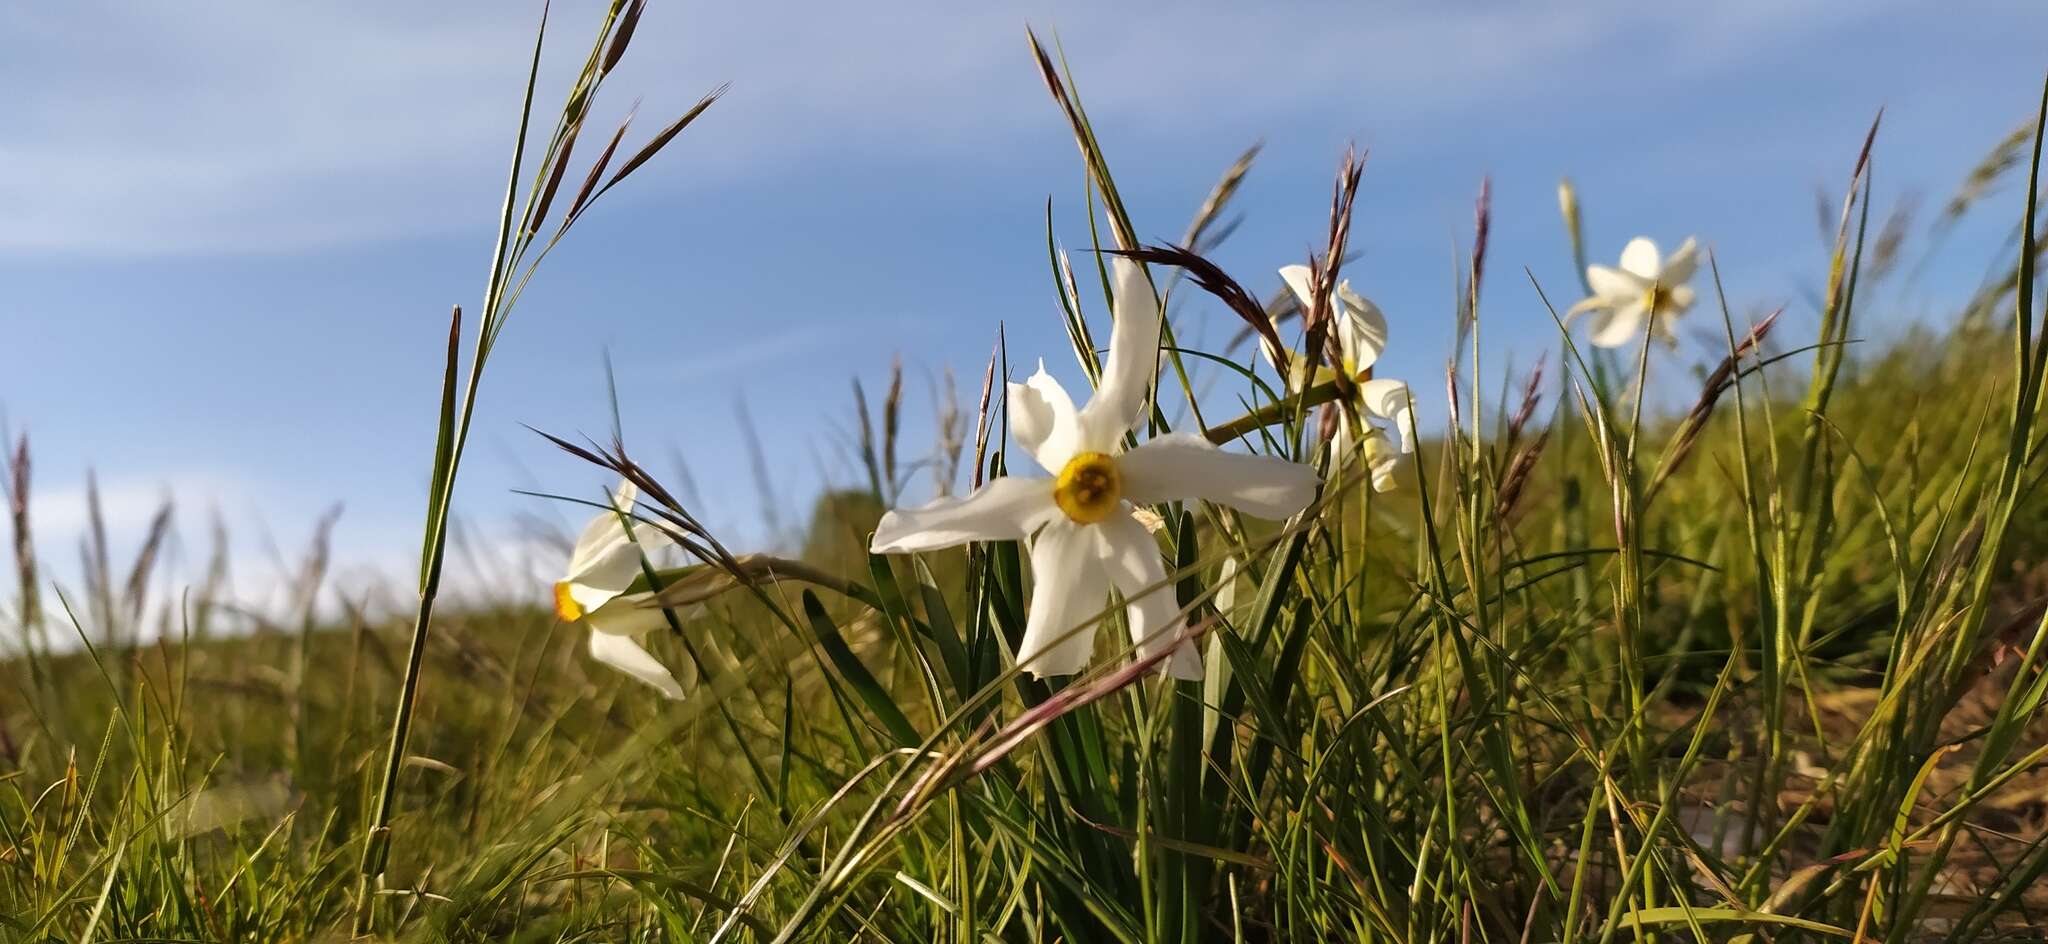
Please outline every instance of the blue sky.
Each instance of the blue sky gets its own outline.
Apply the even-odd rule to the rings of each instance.
[[[907,365],[911,429],[926,427],[933,383],[950,366],[970,399],[1000,322],[1018,365],[1039,354],[1074,383],[1042,252],[1045,200],[1067,245],[1086,244],[1076,151],[1028,60],[1024,25],[1060,37],[1142,234],[1176,238],[1216,177],[1247,144],[1266,146],[1237,203],[1249,216],[1216,259],[1259,293],[1322,237],[1331,171],[1348,141],[1369,150],[1348,278],[1389,313],[1395,341],[1382,369],[1435,399],[1451,337],[1450,282],[1481,178],[1492,176],[1496,230],[1484,316],[1492,363],[1527,362],[1555,342],[1520,269],[1527,266],[1562,303],[1576,294],[1554,200],[1560,176],[1578,183],[1596,261],[1643,233],[1668,246],[1694,233],[1717,252],[1739,314],[1787,304],[1788,330],[1811,331],[1810,291],[1822,267],[1814,189],[1840,190],[1871,116],[1886,108],[1875,168],[1880,211],[1912,192],[1931,210],[2036,101],[2048,11],[2031,3],[1406,4],[762,3],[726,8],[656,0],[595,124],[606,128],[639,97],[642,135],[721,82],[732,92],[572,235],[523,301],[490,368],[458,504],[470,523],[514,549],[515,516],[578,517],[511,490],[593,491],[604,481],[523,428],[605,434],[604,352],[615,361],[629,440],[645,458],[684,457],[707,520],[744,545],[766,533],[736,411],[742,400],[757,425],[786,521],[826,482],[854,480],[834,443],[851,422],[851,382],[879,391],[893,357]],[[0,80],[15,90],[0,157],[0,410],[35,446],[43,554],[72,559],[86,469],[98,469],[116,538],[129,543],[162,494],[176,496],[188,571],[215,507],[235,533],[239,586],[261,585],[278,545],[291,557],[323,508],[345,502],[336,544],[351,567],[402,572],[416,548],[446,310],[476,306],[536,5],[468,0],[433,6],[203,0],[181,5],[11,4],[0,12]],[[1963,229],[1871,312],[1873,332],[1940,313],[1981,276],[2007,219]],[[597,5],[557,2],[551,76],[578,56]],[[1175,316],[1212,339],[1233,327],[1214,304],[1194,299]],[[1669,358],[1680,367],[1705,358],[1696,346]]]

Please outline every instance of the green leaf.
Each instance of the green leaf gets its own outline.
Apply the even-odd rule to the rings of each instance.
[[[895,738],[900,745],[914,747],[923,740],[888,692],[858,658],[847,643],[815,594],[806,589],[802,596],[803,608],[818,643],[840,674],[853,688],[856,694],[867,707],[875,720]]]

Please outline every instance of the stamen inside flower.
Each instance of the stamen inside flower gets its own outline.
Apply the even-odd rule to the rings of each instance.
[[[1066,464],[1057,477],[1054,490],[1054,502],[1073,522],[1091,524],[1104,520],[1118,507],[1121,491],[1121,476],[1114,459],[1105,453],[1084,452],[1076,455]]]
[[[572,597],[570,581],[558,581],[554,586],[554,600],[556,613],[564,622],[574,622],[584,615],[583,607]]]

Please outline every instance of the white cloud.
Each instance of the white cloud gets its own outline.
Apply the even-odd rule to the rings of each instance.
[[[16,250],[161,251],[282,248],[384,235],[420,222],[403,210],[471,161],[472,143],[505,121],[467,104],[492,90],[495,61],[525,29],[491,20],[406,22],[344,6],[202,2],[123,9],[117,16],[82,5],[12,5],[0,18],[8,49],[0,73],[16,88],[32,89],[0,150],[0,247]]]
[[[655,2],[596,122],[603,127],[643,93],[641,136],[723,80],[734,93],[677,147],[687,165],[667,185],[706,185],[743,176],[801,173],[804,161],[1002,160],[1018,138],[1040,141],[1056,121],[1024,52],[1024,22],[1064,38],[1092,109],[1125,135],[1172,139],[1245,124],[1252,134],[1285,116],[1338,105],[1378,122],[1439,112],[1527,88],[1530,78],[1616,54],[1616,37],[1653,36],[1662,74],[1752,51],[1765,39],[1807,33],[1862,8],[1835,4],[1797,8],[1755,0],[1715,6],[1715,15],[1613,4],[1332,9],[1302,4],[1189,4],[1135,11],[1129,5],[1037,3],[1015,8],[922,1],[886,4],[775,2],[717,7]],[[537,8],[495,0],[384,9],[364,4],[204,0],[104,11],[89,3],[9,5],[0,15],[0,80],[24,95],[0,152],[0,250],[21,253],[139,254],[291,250],[467,228],[490,216]],[[556,3],[550,74],[566,70],[596,19],[594,2]],[[542,110],[560,83],[543,80]]]
[[[296,619],[318,522],[334,505],[301,501],[290,484],[207,470],[187,471],[151,476],[110,476],[99,482],[99,503],[117,595],[134,565],[151,523],[167,500],[175,500],[169,535],[151,572],[147,609],[140,623],[147,639],[160,627],[182,625],[175,611],[204,584],[214,552],[212,528],[217,520],[224,530],[227,575],[225,627],[248,629],[255,623],[286,624]],[[320,619],[344,618],[343,604],[366,607],[371,619],[400,619],[411,614],[418,566],[419,521],[402,513],[352,518],[343,510],[329,536],[326,578],[314,606]],[[515,600],[541,603],[567,548],[560,537],[518,521],[479,529],[458,517],[443,581],[443,599],[456,606]],[[31,491],[30,516],[49,640],[61,649],[76,645],[76,632],[63,615],[60,592],[95,634],[93,609],[83,597],[85,572],[79,552],[92,529],[87,485],[38,483]],[[13,641],[0,639],[0,653]],[[0,607],[12,602],[0,593]]]

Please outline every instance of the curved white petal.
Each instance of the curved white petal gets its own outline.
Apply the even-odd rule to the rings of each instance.
[[[1645,320],[1650,322],[1650,329],[1653,337],[1668,349],[1675,349],[1679,346],[1676,328],[1681,316],[1692,304],[1694,300],[1692,289],[1681,287],[1672,292],[1660,309],[1652,315],[1646,311]]]
[[[590,635],[589,650],[593,659],[635,678],[659,691],[668,699],[677,700],[684,698],[684,689],[664,666],[642,647],[633,636],[593,630]]]
[[[610,545],[627,540],[617,513],[605,512],[592,517],[579,536],[572,550],[568,570],[570,578],[607,550]],[[623,479],[612,497],[613,508],[630,513],[637,500],[637,488],[631,481]]]
[[[1077,524],[1061,516],[1040,529],[1030,551],[1034,582],[1026,627],[1017,658],[1025,671],[1036,677],[1073,675],[1084,669],[1092,653],[1096,621],[1106,606],[1108,582],[1093,526]]]
[[[1312,273],[1307,265],[1295,264],[1282,267],[1278,270],[1283,280],[1295,296],[1304,313],[1313,306]]]
[[[1621,301],[1598,296],[1590,296],[1574,304],[1563,316],[1563,322],[1568,328],[1581,314],[1596,313],[1595,324],[1605,323],[1605,319]]]
[[[1012,435],[1047,471],[1057,473],[1075,453],[1079,434],[1077,412],[1070,397],[1057,380],[1047,373],[1041,359],[1037,371],[1025,383],[1008,383],[1009,418]]]
[[[1153,654],[1174,641],[1184,625],[1173,585],[1168,582],[1159,547],[1145,528],[1129,515],[1115,514],[1096,526],[1097,539],[1110,582],[1124,598],[1129,626],[1139,659]],[[1165,661],[1166,672],[1174,678],[1191,680],[1203,678],[1201,659],[1191,642],[1182,641]]]
[[[630,479],[622,478],[619,485],[612,494],[613,507],[630,512],[638,501],[637,485]]]
[[[1279,349],[1262,335],[1260,335],[1258,341],[1259,348],[1267,363],[1277,371],[1281,368],[1281,355]]]
[[[605,605],[627,589],[634,579],[641,575],[642,547],[622,539],[607,546],[597,557],[585,562],[583,567],[566,578],[569,595],[585,613],[590,613]]]
[[[1374,379],[1360,385],[1360,396],[1362,404],[1371,415],[1393,422],[1401,436],[1401,453],[1413,453],[1417,436],[1409,388],[1401,381],[1389,379]]]
[[[1338,287],[1337,292],[1344,305],[1344,313],[1336,325],[1341,354],[1350,363],[1349,369],[1355,373],[1364,371],[1372,366],[1387,346],[1389,335],[1388,325],[1384,315],[1374,303],[1351,290],[1347,281]]]
[[[1121,256],[1112,260],[1117,279],[1113,311],[1114,321],[1109,351],[1096,391],[1079,413],[1080,450],[1115,454],[1123,436],[1139,422],[1157,370],[1162,311],[1141,266]]]
[[[1688,286],[1680,285],[1668,289],[1666,306],[1670,315],[1681,314],[1691,308],[1696,299],[1696,292]],[[1669,318],[1659,319],[1668,322]]]
[[[1222,451],[1197,434],[1176,433],[1148,440],[1118,459],[1124,498],[1139,505],[1202,498],[1260,517],[1279,520],[1297,512],[1313,500],[1319,480],[1311,467],[1279,458]]]
[[[608,511],[592,517],[579,536],[572,550],[567,568],[567,574],[572,577],[578,572],[589,567],[608,546],[626,540],[616,515]]]
[[[1329,439],[1333,456],[1340,464],[1351,452],[1354,440],[1353,426],[1354,422],[1350,415],[1340,410],[1337,421]]]
[[[1638,297],[1648,288],[1648,282],[1630,273],[1600,265],[1589,265],[1586,272],[1587,282],[1597,299],[1614,300]]]
[[[1620,258],[1620,269],[1645,280],[1654,280],[1658,278],[1662,269],[1662,263],[1659,251],[1654,242],[1645,237],[1636,237],[1626,245]]]
[[[1695,238],[1689,237],[1664,261],[1659,274],[1659,280],[1668,290],[1682,285],[1693,277],[1697,268],[1697,247]]]
[[[1616,320],[1617,306],[1599,305],[1586,308],[1592,315],[1588,322],[1590,336],[1599,336],[1612,328]]]
[[[1283,392],[1298,392],[1306,385],[1305,381],[1314,366],[1306,355],[1288,348],[1285,355],[1288,369],[1284,382]],[[1281,356],[1273,344],[1261,337],[1258,343],[1262,353],[1270,366],[1278,373],[1281,369]]]
[[[637,541],[642,551],[648,554],[673,546],[674,542],[663,529],[645,522],[634,522],[630,536],[619,512],[631,515],[638,492],[630,481],[623,481],[613,497],[615,511],[605,511],[593,516],[577,540],[564,579],[574,584],[592,584],[601,588],[623,589],[624,584],[616,582],[615,574],[620,566],[618,558]],[[637,561],[638,553],[624,555]],[[637,574],[637,566],[630,569]]]
[[[1394,490],[1398,485],[1397,474],[1401,466],[1402,456],[1383,431],[1370,428],[1365,435],[1362,452],[1367,463],[1373,490],[1382,493]]]
[[[605,633],[637,637],[667,627],[667,619],[662,608],[646,606],[654,597],[645,591],[628,595],[618,595],[606,603],[586,613],[584,620],[591,630]]]
[[[1594,320],[1591,340],[1597,347],[1611,348],[1626,346],[1643,329],[1644,307],[1640,300],[1619,307]]]
[[[900,509],[887,512],[876,527],[870,550],[875,553],[901,553],[934,550],[976,541],[1020,539],[1049,515],[1058,514],[1052,498],[1052,479],[1007,476],[996,478],[963,498],[944,498],[917,509]]]

